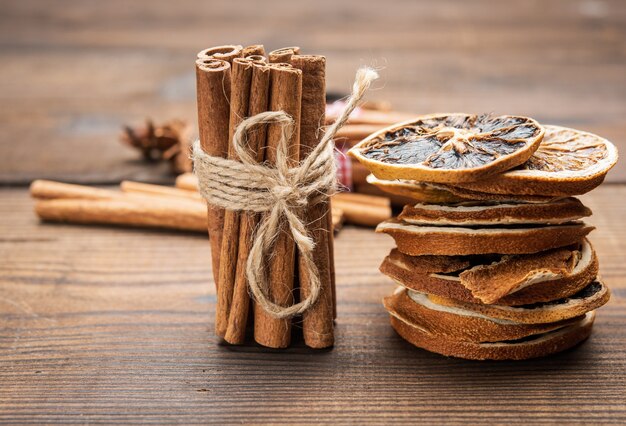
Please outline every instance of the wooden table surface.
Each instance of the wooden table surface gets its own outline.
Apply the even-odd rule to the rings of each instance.
[[[23,0],[6,3],[0,16],[0,125],[0,313],[0,423],[264,423],[521,422],[626,423],[626,227],[626,166],[618,164],[605,185],[581,198],[595,213],[589,221],[598,227],[590,236],[600,258],[602,276],[613,292],[610,303],[599,310],[592,338],[577,348],[549,358],[522,362],[472,362],[442,357],[410,346],[392,331],[380,299],[393,290],[393,284],[376,269],[392,245],[391,239],[367,229],[347,227],[338,235],[336,252],[338,295],[337,345],[330,351],[314,352],[299,344],[285,351],[270,351],[254,345],[231,347],[221,345],[212,334],[215,298],[206,237],[179,233],[39,224],[24,185],[40,177],[94,184],[114,184],[125,178],[156,182],[172,182],[165,165],[146,166],[116,140],[121,125],[150,117],[195,119],[193,60],[196,51],[213,44],[263,42],[270,48],[298,44],[307,51],[327,54],[329,89],[346,91],[357,66],[370,63],[381,67],[382,78],[368,98],[390,100],[399,109],[415,112],[464,111],[528,114],[544,122],[591,130],[611,139],[626,153],[626,3],[616,0],[380,2],[372,5],[362,1],[268,2],[205,2],[195,0],[128,2],[122,0],[41,2]]]

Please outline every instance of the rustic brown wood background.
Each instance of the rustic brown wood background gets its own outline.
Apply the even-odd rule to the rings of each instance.
[[[369,98],[390,100],[399,109],[413,112],[464,111],[529,114],[543,122],[588,129],[611,139],[626,153],[626,2],[619,0],[377,2],[322,0],[308,2],[160,1],[128,2],[123,0],[38,2],[18,0],[3,3],[0,15],[0,185],[0,266],[0,423],[201,423],[476,422],[523,423],[551,422],[626,423],[626,271],[625,267],[626,167],[623,161],[609,176],[610,183],[582,198],[595,211],[591,222],[599,228],[591,236],[600,257],[602,274],[614,293],[611,302],[599,311],[593,337],[575,350],[546,359],[514,363],[480,363],[449,359],[411,347],[394,334],[379,300],[394,287],[376,268],[393,243],[368,229],[346,228],[336,239],[339,309],[337,346],[331,351],[311,352],[299,344],[285,352],[268,351],[253,345],[233,349],[219,344],[212,334],[215,300],[206,238],[186,234],[38,224],[24,185],[39,177],[95,184],[110,184],[126,178],[157,182],[172,181],[165,166],[146,166],[116,141],[121,124],[177,116],[195,120],[193,57],[199,49],[213,44],[262,42],[269,48],[298,44],[307,51],[327,54],[329,90],[346,91],[357,66],[370,63],[381,68],[382,78]]]

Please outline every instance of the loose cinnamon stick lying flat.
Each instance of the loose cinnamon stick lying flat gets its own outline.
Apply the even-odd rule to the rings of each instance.
[[[30,191],[33,198],[39,200],[36,204],[36,212],[42,220],[72,223],[110,224],[143,227],[151,227],[193,231],[205,231],[206,223],[206,214],[204,202],[200,202],[192,199],[177,198],[145,193],[127,193],[72,184],[43,180],[36,180],[31,184]]]
[[[33,198],[42,199],[65,199],[69,198],[80,199],[110,199],[119,197],[120,193],[113,191],[85,186],[58,182],[46,180],[36,180],[31,183],[30,189],[30,193]]]
[[[232,300],[236,272],[240,217],[239,211],[226,210],[224,215],[223,236],[220,255],[220,268],[219,266],[216,318],[215,326],[217,336],[225,337],[228,325],[228,321]],[[232,144],[233,135],[237,127],[248,114],[248,108],[252,75],[252,62],[237,58],[232,62],[231,79],[230,115],[229,134],[228,159],[238,160]]]
[[[198,191],[198,181],[196,177],[193,173],[185,173],[180,175],[176,178],[175,185],[178,188],[186,190],[194,191]]]
[[[376,226],[381,222],[390,218],[392,214],[389,200],[386,198],[366,195],[362,194],[346,193],[343,193],[334,195],[332,201],[333,206],[343,210],[346,221],[354,224],[368,226]]]
[[[316,304],[303,313],[303,333],[305,344],[313,348],[323,348],[332,346],[334,342],[333,309],[333,302],[329,253],[329,243],[330,233],[328,217],[330,213],[330,206],[327,200],[308,207],[305,213],[308,233],[316,243],[312,254],[313,260],[318,269],[320,285],[320,295]],[[309,55],[305,56],[295,55],[291,57],[291,64],[296,68],[302,70],[302,96],[300,138],[300,158],[303,159],[319,144],[321,137],[320,127],[324,120],[326,102],[325,95],[325,75],[326,61],[325,57]],[[311,287],[311,277],[300,258],[300,297],[302,301],[309,296]]]
[[[302,72],[286,64],[275,64],[270,67],[270,86],[269,111],[284,111],[293,118],[295,126],[293,134],[289,143],[288,155],[292,167],[297,164],[299,157],[299,145],[300,111],[302,91]],[[294,302],[292,293],[294,280],[295,252],[295,244],[291,236],[283,226],[277,237],[273,250],[273,255],[269,260],[269,297],[273,302],[286,307]],[[284,348],[290,345],[291,319],[277,319],[269,315],[259,306],[255,304],[254,338],[259,344],[274,348]],[[268,125],[266,159],[271,165],[276,163],[276,150],[282,134],[281,127],[277,124]]]
[[[371,110],[377,111],[388,112],[392,111],[392,107],[391,102],[387,101],[365,100],[360,106],[362,109]]]
[[[228,325],[224,339],[231,344],[242,344],[245,339],[245,333],[250,307],[250,297],[248,291],[248,282],[246,274],[246,268],[250,250],[252,246],[252,234],[259,221],[259,215],[244,211],[240,216],[240,223],[238,239],[239,244],[237,254],[236,273],[232,299],[228,321]],[[247,115],[251,117],[267,110],[269,97],[270,67],[257,62],[253,64]],[[256,155],[256,161],[261,163],[264,159],[266,140],[266,127],[260,127],[248,135],[247,144],[249,150]]]
[[[381,111],[359,108],[351,114],[348,120],[348,124],[353,125],[359,124],[368,125],[380,125],[383,127],[400,122],[410,120],[415,118],[415,114],[411,114],[394,111]],[[337,114],[327,114],[326,119],[328,124],[333,122],[337,118]]]
[[[228,127],[230,110],[229,106],[230,92],[231,65],[226,61],[207,58],[209,59],[197,59],[196,64],[197,98],[199,135],[202,148],[208,155],[226,157],[228,152]],[[208,228],[211,246],[211,253],[214,279],[217,284],[219,271],[219,262],[224,216],[224,209],[208,205]],[[208,51],[200,52],[199,56],[203,53]]]
[[[165,197],[161,195],[135,192],[123,192],[97,188],[88,186],[64,183],[46,180],[36,180],[31,183],[30,192],[32,197],[40,200],[53,199],[73,199],[96,200],[108,200],[113,199],[125,201],[144,202],[171,202],[173,197]],[[190,203],[199,204],[203,202],[193,199],[177,198],[183,203]],[[165,190],[171,189],[167,187],[161,187]]]
[[[120,185],[121,190],[126,193],[133,193],[149,195],[154,195],[178,199],[190,200],[200,202],[204,201],[200,194],[196,191],[186,190],[159,185],[155,185],[130,181],[122,181]]]
[[[140,202],[129,199],[117,198],[113,199],[52,199],[38,201],[35,206],[35,211],[42,220],[49,221],[88,224],[107,224],[143,227],[161,228],[190,231],[206,231],[206,207],[199,203],[186,203],[164,202],[160,200],[148,201],[144,199]]]
[[[334,232],[338,232],[341,228],[343,225],[345,218],[343,210],[340,209],[335,207],[332,207],[331,212],[331,217],[332,229]]]
[[[366,182],[364,183],[355,183],[354,186],[355,193],[365,195],[370,195],[382,198],[385,198],[389,200],[392,206],[400,207],[409,204],[415,204],[415,200],[404,196],[388,193],[373,185]]]
[[[362,194],[346,192],[334,194],[333,199],[338,203],[351,203],[357,205],[370,205],[383,207],[388,208],[390,204],[389,200],[384,197]]]
[[[351,141],[360,141],[373,133],[377,132],[385,127],[395,124],[391,121],[390,123],[376,124],[350,124],[346,125],[339,130],[336,135],[337,139],[345,138]]]

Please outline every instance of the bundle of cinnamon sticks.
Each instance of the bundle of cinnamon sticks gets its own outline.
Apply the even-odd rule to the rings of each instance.
[[[290,344],[292,324],[297,322],[302,331],[305,344],[313,348],[325,348],[333,345],[336,302],[333,255],[333,221],[349,216],[354,221],[373,226],[391,214],[389,202],[365,198],[357,202],[367,208],[351,208],[353,202],[338,195],[334,202],[342,206],[342,214],[335,214],[330,205],[330,199],[317,197],[300,215],[307,233],[314,242],[312,256],[306,246],[306,268],[286,224],[279,225],[278,236],[263,268],[268,277],[268,288],[263,289],[273,305],[289,307],[299,300],[316,300],[314,304],[307,304],[300,317],[286,319],[270,313],[250,300],[246,271],[247,260],[253,243],[254,230],[265,214],[225,210],[213,205],[206,205],[197,192],[193,191],[127,182],[122,184],[120,192],[38,180],[32,187],[33,196],[40,200],[36,206],[37,214],[45,220],[86,223],[104,223],[197,230],[202,227],[201,211],[207,209],[206,219],[211,244],[213,270],[217,293],[216,333],[229,343],[240,344],[245,341],[247,324],[253,324],[254,339],[263,346],[283,349]],[[232,143],[235,131],[244,119],[268,111],[282,111],[293,119],[295,131],[287,137],[289,167],[295,167],[319,144],[325,119],[325,57],[313,55],[301,55],[298,47],[279,49],[266,56],[262,45],[245,47],[239,46],[220,46],[199,52],[196,64],[200,145],[206,155],[240,161]],[[271,123],[247,134],[243,148],[259,162],[271,165],[278,161],[277,150],[279,142],[285,140],[285,133],[279,125]]]
[[[285,111],[293,120],[295,129],[288,142],[288,156],[292,166],[296,166],[320,141],[319,127],[325,122],[325,57],[313,55],[301,55],[298,47],[283,48],[272,52],[266,58],[264,48],[260,45],[246,47],[231,45],[214,47],[201,51],[196,62],[198,117],[201,148],[206,154],[237,160],[232,144],[234,131],[244,119],[265,111]],[[274,348],[284,348],[290,345],[293,319],[278,319],[256,304],[251,303],[246,274],[246,266],[252,243],[253,231],[260,219],[259,214],[224,210],[210,205],[208,215],[214,277],[217,289],[216,334],[229,343],[240,344],[244,342],[249,318],[253,317],[254,339],[261,345]],[[321,349],[334,344],[335,286],[333,258],[332,219],[329,201],[323,201],[312,206],[304,213],[309,232],[315,243],[313,258],[320,275],[320,296],[314,306],[302,314],[301,322],[305,345]],[[299,260],[294,240],[283,228],[279,233],[265,268],[270,287],[265,289],[272,303],[282,306],[291,306],[296,299],[306,299],[310,290],[311,280],[297,264]],[[260,128],[248,138],[248,148],[257,161],[273,164],[277,161],[277,148],[282,136],[282,127],[271,123],[267,128]]]

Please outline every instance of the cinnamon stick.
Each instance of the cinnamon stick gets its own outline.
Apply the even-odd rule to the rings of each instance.
[[[87,224],[108,224],[141,227],[161,228],[190,231],[206,231],[207,221],[205,206],[199,203],[183,203],[142,200],[118,198],[108,199],[50,199],[38,201],[35,206],[35,212],[43,220],[48,221]]]
[[[120,189],[126,193],[133,193],[149,195],[154,195],[171,198],[189,200],[203,203],[204,201],[200,194],[196,191],[193,191],[159,185],[155,185],[131,181],[122,181],[120,184]]]
[[[345,220],[349,223],[366,226],[376,226],[381,222],[390,218],[392,214],[390,203],[387,198],[368,195],[348,193],[343,193],[334,195],[332,202],[334,207],[338,207],[344,212]]]
[[[337,319],[337,305],[336,282],[336,274],[334,252],[334,228],[335,224],[333,220],[333,216],[332,214],[327,217],[329,223],[328,227],[333,230],[329,235],[328,247],[329,253],[329,267],[331,282],[330,281],[333,303],[333,319]],[[345,215],[342,210],[333,206],[332,200],[330,200],[329,205],[332,211],[333,209],[337,209],[341,211],[341,225],[345,220]]]
[[[392,104],[388,101],[364,100],[360,106],[362,109],[379,111],[386,112],[392,111]]]
[[[333,195],[333,200],[339,203],[345,202],[346,203],[361,204],[377,206],[388,208],[390,204],[389,200],[385,197],[378,196],[365,194],[361,194],[349,192],[336,193],[338,194]]]
[[[267,59],[265,56],[261,55],[248,55],[250,56],[246,56],[245,59],[255,62],[262,63],[267,63]]]
[[[217,289],[216,330],[216,334],[221,337],[225,336],[227,328],[234,287],[237,262],[237,256],[240,216],[238,211],[226,210],[224,215],[223,236],[220,254],[220,262]],[[232,62],[229,132],[228,159],[238,160],[232,144],[232,140],[236,127],[247,117],[252,75],[252,62],[238,58]]]
[[[237,255],[235,282],[225,338],[226,341],[232,344],[240,344],[244,342],[250,307],[250,300],[246,270],[249,253],[252,246],[252,234],[259,221],[259,215],[248,212],[242,212],[240,218],[240,224],[238,240],[239,244]],[[253,65],[250,89],[248,116],[252,116],[268,110],[270,74],[270,68],[266,65],[255,63]],[[251,153],[256,153],[256,162],[262,162],[264,158],[266,142],[266,127],[260,127],[248,135],[247,146]]]
[[[31,183],[30,192],[32,197],[40,200],[55,199],[72,199],[95,200],[117,200],[137,202],[146,202],[150,203],[157,202],[172,202],[172,197],[166,196],[155,193],[123,192],[97,188],[88,186],[64,183],[46,180],[36,180]],[[178,198],[181,202],[186,203],[201,204],[197,200]],[[171,188],[152,185],[167,190]]]
[[[415,200],[410,198],[410,197],[394,194],[389,193],[382,190],[376,186],[366,182],[362,184],[354,184],[354,193],[363,194],[373,195],[378,197],[385,198],[389,200],[392,206],[401,207],[407,204],[414,204],[417,202]]]
[[[270,84],[269,111],[284,111],[292,117],[295,125],[293,134],[289,143],[288,155],[292,166],[297,164],[299,157],[300,110],[302,90],[302,72],[292,67],[288,64],[273,64],[270,70]],[[273,248],[273,254],[269,260],[269,288],[268,294],[271,301],[286,307],[294,302],[292,293],[294,280],[295,252],[295,243],[283,223]],[[276,319],[270,315],[257,305],[255,305],[254,338],[259,344],[274,348],[284,348],[290,345],[291,323],[290,319]],[[276,149],[281,138],[281,127],[277,124],[268,125],[266,159],[271,165],[276,163]]]
[[[328,217],[330,213],[330,206],[327,200],[308,207],[305,213],[308,233],[313,239],[315,246],[312,254],[313,260],[318,269],[320,285],[320,295],[316,304],[303,313],[303,333],[305,344],[313,348],[323,348],[332,346],[334,342],[333,311],[333,301],[331,285],[329,250],[329,239],[330,231]],[[324,121],[326,99],[325,94],[325,78],[326,60],[324,56],[302,55],[293,55],[290,63],[296,68],[302,70],[302,94],[300,136],[300,159],[304,158],[320,143],[321,135],[320,127]],[[311,287],[311,276],[300,258],[300,297],[302,301],[309,296]]]
[[[197,55],[197,59],[214,59],[223,60],[230,63],[234,59],[242,56],[243,52],[243,47],[240,45],[223,45],[221,46],[216,46],[202,50]]]
[[[177,188],[187,190],[194,191],[198,192],[198,180],[196,176],[192,173],[184,173],[176,177],[175,185]]]
[[[285,47],[272,51],[268,54],[269,62],[272,63],[288,63],[293,55],[298,55],[300,52],[300,47],[293,46],[291,47]]]
[[[352,174],[351,176],[352,184],[355,185],[361,185],[367,183],[367,177],[370,173],[369,169],[368,169],[357,160],[350,158],[349,160],[351,165],[350,169]]]
[[[332,207],[331,211],[332,223],[332,228],[333,232],[337,232],[339,231],[343,224],[345,219],[344,215],[343,210],[340,209],[335,207]]]
[[[242,51],[242,57],[247,57],[256,55],[265,57],[265,49],[263,45],[257,44],[259,45],[254,45],[246,46]]]
[[[375,124],[348,124],[337,131],[336,138],[346,138],[353,144],[360,141],[373,133],[377,132],[387,126],[391,126],[395,122],[387,122],[389,123]]]
[[[120,194],[118,192],[81,185],[70,184],[46,180],[34,180],[30,186],[30,193],[32,197],[39,199],[66,199],[70,198],[79,199],[109,199],[119,197]]]
[[[348,120],[348,124],[379,125],[382,127],[404,121],[408,121],[416,117],[414,114],[392,111],[380,111],[361,108],[357,108],[350,116]],[[327,114],[327,123],[331,123],[338,117],[338,113]],[[334,108],[338,111],[340,109]]]
[[[197,59],[196,65],[197,99],[199,134],[201,147],[208,155],[226,157],[228,150],[228,127],[230,110],[229,106],[231,65],[225,60],[207,59]],[[219,270],[219,258],[221,245],[224,216],[224,210],[218,207],[208,205],[208,229],[210,240],[213,272],[214,280],[217,286]]]

